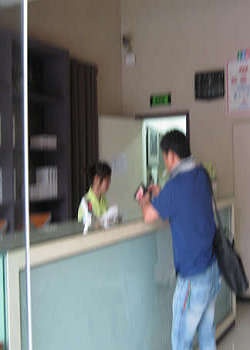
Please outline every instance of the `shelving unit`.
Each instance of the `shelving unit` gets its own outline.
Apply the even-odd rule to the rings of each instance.
[[[68,52],[60,49],[45,46],[35,41],[30,41],[29,52],[29,120],[30,137],[37,135],[48,135],[56,138],[56,148],[51,150],[43,147],[40,149],[30,149],[30,175],[31,181],[37,185],[37,172],[39,167],[48,168],[48,177],[43,179],[43,186],[39,185],[42,189],[42,198],[39,194],[36,198],[32,197],[30,204],[31,212],[47,211],[51,212],[52,221],[63,221],[68,219],[70,215],[71,196],[70,185],[70,175],[71,171],[70,162],[70,122],[69,99],[69,57]],[[48,194],[47,199],[44,191],[47,189]],[[48,183],[44,186],[44,181]]]
[[[51,212],[51,221],[60,221],[69,220],[71,212],[71,198],[70,131],[69,82],[69,55],[67,51],[49,46],[34,40],[29,40],[29,137],[36,135],[51,135],[56,137],[56,147],[52,149],[30,149],[29,159],[30,183],[31,188],[36,182],[37,167],[53,167],[58,176],[53,188],[58,190],[52,197],[49,192],[47,197],[43,194],[43,199],[38,195],[30,200],[30,212]],[[21,114],[21,100],[20,96],[22,79],[21,75],[20,50],[18,41],[10,32],[0,32],[0,57],[1,61],[0,74],[0,173],[0,210],[0,219],[8,219],[8,231],[23,228],[23,207],[24,203],[23,178],[23,118]]]

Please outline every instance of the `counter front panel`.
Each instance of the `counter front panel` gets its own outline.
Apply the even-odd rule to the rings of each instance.
[[[169,236],[164,232],[150,234],[107,247],[45,265],[33,268],[31,272],[32,294],[33,345],[36,350],[66,350],[70,349],[79,350],[85,348],[91,350],[104,349],[113,350],[142,349],[147,350],[157,349],[161,350],[169,348],[171,317],[171,301],[174,288],[173,276],[168,272],[171,259],[171,247],[169,243]],[[25,274],[21,272],[21,314],[24,322],[26,315],[26,307],[25,296],[22,292],[25,282]],[[27,339],[22,337],[22,349],[26,349]],[[26,334],[24,328],[22,334]]]
[[[72,349],[76,350],[84,348],[91,350],[107,349],[108,350],[126,349],[162,350],[171,349],[172,298],[175,286],[175,273],[173,265],[172,248],[170,229],[165,227],[156,230],[143,235],[100,248],[33,267],[31,273],[32,299],[33,341],[35,350],[65,350]],[[216,308],[216,324],[220,325],[218,335],[222,333],[233,319],[234,307],[234,297],[223,282]],[[27,340],[24,321],[26,316],[25,287],[24,271],[21,271],[20,276],[22,331],[22,349],[26,349]],[[232,206],[221,209],[222,219],[225,225],[232,227]]]

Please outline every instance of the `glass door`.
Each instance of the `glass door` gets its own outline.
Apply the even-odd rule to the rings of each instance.
[[[25,181],[27,177],[25,162],[25,139],[27,132],[27,96],[25,87],[27,79],[25,49],[25,39],[27,35],[27,1],[21,0],[2,0],[0,4],[0,83],[0,305],[0,349],[21,350],[21,334],[31,334],[28,325],[29,311],[24,319],[21,314],[19,301],[22,293],[24,296],[28,311],[30,298],[29,283],[29,230],[28,209],[25,204],[27,196]],[[25,283],[22,292],[19,285],[19,273],[24,270]],[[20,325],[22,321],[23,327],[22,333]],[[30,345],[27,349],[31,349]]]

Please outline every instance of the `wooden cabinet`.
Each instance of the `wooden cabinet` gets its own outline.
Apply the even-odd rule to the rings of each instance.
[[[69,219],[71,212],[71,176],[70,153],[71,144],[70,137],[69,77],[69,55],[67,51],[49,46],[40,42],[29,40],[29,63],[28,71],[29,93],[29,164],[30,186],[30,212],[51,212],[51,221],[63,221]],[[8,231],[23,228],[23,207],[24,203],[23,176],[23,125],[21,87],[22,77],[20,49],[19,42],[12,34],[5,32],[0,32],[0,57],[1,61],[0,74],[0,124],[1,128],[0,139],[0,219],[6,218],[8,222]]]

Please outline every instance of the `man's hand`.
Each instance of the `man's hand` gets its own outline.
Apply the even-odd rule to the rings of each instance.
[[[158,212],[155,210],[150,201],[150,194],[148,191],[138,202],[142,210],[142,215],[143,213],[144,220],[146,223],[150,223],[158,219],[159,217]]]
[[[143,208],[145,205],[150,203],[150,193],[148,192],[146,192],[144,196],[138,200],[138,202],[141,208]]]
[[[157,197],[159,195],[160,191],[160,186],[156,185],[157,184],[153,184],[149,186],[148,189],[149,192],[153,194],[152,195],[153,197]]]

